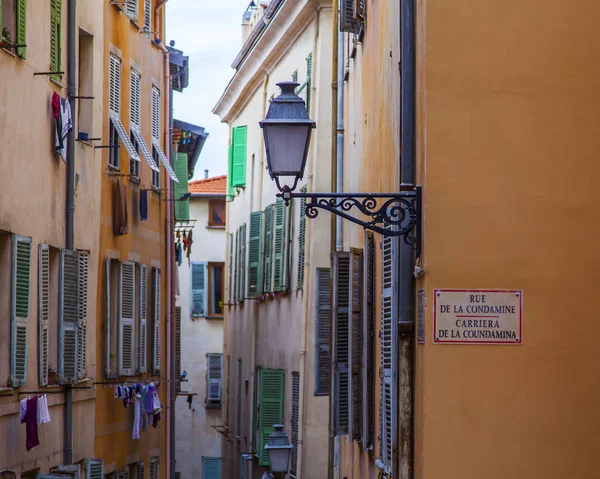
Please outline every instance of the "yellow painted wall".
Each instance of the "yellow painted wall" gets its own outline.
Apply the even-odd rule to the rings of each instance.
[[[142,153],[140,168],[140,185],[125,177],[107,176],[109,150],[104,148],[102,158],[102,172],[101,249],[98,272],[98,309],[104,321],[106,280],[104,262],[107,256],[127,260],[139,257],[139,263],[147,266],[149,279],[152,266],[159,266],[161,270],[161,377],[150,374],[151,356],[147,359],[149,373],[143,376],[120,378],[125,382],[157,380],[166,378],[166,314],[167,300],[166,287],[167,279],[165,241],[165,192],[148,191],[148,221],[141,222],[139,218],[139,189],[151,187],[151,171]],[[108,144],[109,132],[108,95],[108,64],[111,51],[121,53],[121,121],[129,133],[130,75],[131,62],[137,64],[136,70],[141,69],[141,132],[147,144],[151,150],[151,98],[153,82],[161,90],[161,142],[163,150],[168,154],[168,147],[163,140],[168,127],[166,120],[166,101],[168,93],[164,81],[165,74],[163,52],[145,35],[139,33],[139,27],[143,26],[143,2],[140,2],[140,20],[135,24],[122,12],[119,6],[110,5],[106,2],[104,8],[104,94],[105,98],[102,122],[102,144]],[[114,387],[98,386],[97,395],[95,452],[97,456],[104,458],[105,472],[120,469],[129,463],[143,461],[148,472],[150,456],[160,456],[160,477],[166,477],[166,421],[168,412],[166,408],[166,383],[161,383],[159,389],[163,412],[157,429],[148,426],[148,432],[141,434],[141,440],[132,440],[133,408],[125,409],[120,401],[113,398]],[[129,234],[117,237],[113,233],[113,189],[118,180],[126,184],[129,221]],[[97,378],[105,378],[105,335],[103,322],[99,321],[97,327]],[[125,147],[121,145],[120,152],[121,174],[126,175],[129,171],[129,158]],[[161,166],[161,189],[166,187],[166,172]],[[156,27],[153,7],[152,16],[153,30],[161,32],[162,20]],[[152,319],[148,313],[148,344],[150,344]],[[164,10],[159,10],[161,18]]]

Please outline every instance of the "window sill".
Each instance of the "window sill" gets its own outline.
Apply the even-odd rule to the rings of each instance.
[[[163,195],[162,194],[160,189],[154,186],[151,187],[152,192],[158,195],[159,196]]]
[[[7,48],[5,47],[0,47],[0,50],[4,51],[7,55],[12,56],[10,57],[18,58],[17,55]]]
[[[205,405],[206,409],[222,409],[222,407],[221,403],[216,403],[214,404],[208,403]]]
[[[51,82],[63,89],[66,89],[66,85],[65,85],[59,81],[53,78],[51,77],[53,76],[49,76],[49,78],[50,82]]]
[[[206,226],[207,229],[211,229],[222,230],[226,229],[226,225],[210,225],[210,224]]]
[[[82,140],[78,140],[78,143],[82,145],[84,145],[88,147],[92,147],[94,146],[90,141]]]
[[[140,184],[140,180],[139,176],[130,175],[129,178],[129,182],[134,184],[137,186],[141,185]]]
[[[111,172],[116,172],[120,173],[120,167],[118,166],[110,165],[109,163],[108,167],[108,171]]]
[[[205,319],[210,320],[223,320],[224,318],[224,316],[222,315],[209,315],[205,317]]]

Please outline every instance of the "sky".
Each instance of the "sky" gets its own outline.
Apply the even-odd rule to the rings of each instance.
[[[209,134],[195,169],[194,179],[204,178],[204,170],[208,168],[210,177],[227,174],[228,129],[212,111],[225,89],[234,72],[231,66],[241,47],[242,30],[241,25],[243,13],[251,0],[169,0],[166,6],[167,36],[164,43],[168,45],[171,40],[175,40],[175,47],[189,56],[190,79],[188,87],[181,92],[174,92],[174,118],[203,127]]]

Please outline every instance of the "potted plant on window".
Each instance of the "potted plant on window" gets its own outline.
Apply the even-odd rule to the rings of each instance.
[[[0,47],[7,48],[5,47],[10,47],[12,46],[12,42],[11,33],[9,29],[5,27],[2,30],[2,34],[0,38]]]

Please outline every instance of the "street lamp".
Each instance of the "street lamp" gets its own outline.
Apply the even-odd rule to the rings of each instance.
[[[291,451],[293,446],[289,442],[287,434],[283,430],[284,425],[273,425],[274,430],[271,434],[268,443],[265,447],[268,457],[271,471],[277,479],[283,479],[288,472],[289,462]]]
[[[278,83],[282,93],[271,101],[266,118],[258,123],[263,130],[269,174],[275,181],[280,192],[276,196],[283,199],[287,206],[292,198],[306,198],[305,212],[307,217],[312,219],[318,216],[319,209],[323,209],[385,236],[403,236],[406,243],[415,245],[417,258],[420,254],[421,234],[421,186],[412,187],[408,190],[391,193],[309,193],[295,192],[298,182],[303,178],[309,148],[312,129],[316,128],[316,123],[309,118],[304,100],[295,93],[298,83],[286,81]],[[353,207],[371,219],[365,220],[348,214]],[[292,179],[282,181],[283,176]]]

